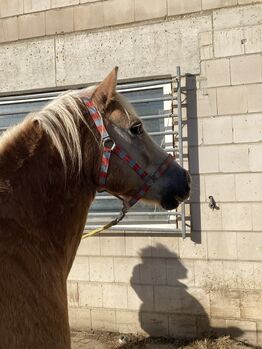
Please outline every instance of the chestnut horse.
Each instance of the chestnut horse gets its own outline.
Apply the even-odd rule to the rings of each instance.
[[[81,239],[89,207],[97,192],[102,150],[100,135],[82,99],[88,96],[101,114],[106,128],[112,139],[149,172],[154,171],[168,156],[159,146],[154,143],[143,128],[142,124],[131,105],[116,91],[117,73],[116,68],[97,86],[79,91],[72,91],[61,95],[37,113],[29,114],[22,123],[7,131],[0,139],[0,306],[0,348],[13,349],[70,349],[70,333],[68,319],[66,281]],[[167,209],[174,208],[189,195],[190,182],[188,173],[173,160],[167,170],[145,195],[144,200],[158,204]],[[110,163],[106,186],[108,192],[126,199],[131,198],[141,186],[143,180],[125,163],[113,153]]]

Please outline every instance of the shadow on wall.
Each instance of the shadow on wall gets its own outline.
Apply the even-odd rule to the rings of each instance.
[[[191,271],[186,269],[175,253],[169,250],[164,246],[160,244],[155,247],[149,247],[142,249],[140,256],[141,256],[142,262],[134,267],[132,276],[130,282],[132,287],[142,302],[139,311],[139,319],[142,330],[152,337],[165,337],[194,339],[205,336],[226,334],[233,333],[236,338],[243,333],[240,329],[234,327],[226,328],[219,328],[211,327],[208,315],[205,310],[196,297],[202,300],[208,308],[208,297],[203,290],[187,286],[180,281],[184,279],[189,283]],[[155,258],[148,257],[152,253]]]
[[[200,184],[199,161],[199,150],[198,146],[200,142],[199,138],[199,134],[197,118],[198,118],[197,101],[197,92],[196,75],[186,74],[185,81],[185,87],[187,107],[187,137],[188,149],[189,167],[189,171],[192,176],[191,202],[190,206],[191,218],[191,240],[196,243],[201,244],[201,209],[200,205],[201,201],[200,196]]]

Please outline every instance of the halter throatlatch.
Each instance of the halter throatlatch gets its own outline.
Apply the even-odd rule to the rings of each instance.
[[[151,187],[164,173],[172,162],[174,158],[169,154],[164,162],[151,174],[147,173],[138,163],[129,156],[127,152],[114,143],[109,135],[104,125],[103,119],[90,98],[84,98],[83,100],[101,136],[103,150],[99,178],[99,191],[106,191],[106,183],[110,161],[111,155],[113,153],[130,166],[144,182],[143,184],[136,194],[128,201],[117,196],[123,203],[122,209],[120,215],[112,221],[105,225],[82,235],[83,239],[96,234],[110,228],[111,227],[118,224],[125,216],[128,210],[133,206],[148,192]]]

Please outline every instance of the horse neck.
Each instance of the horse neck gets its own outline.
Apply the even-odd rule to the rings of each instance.
[[[0,240],[3,247],[16,252],[22,257],[19,245],[26,246],[27,255],[41,260],[47,268],[51,265],[54,273],[57,272],[66,277],[70,269],[80,240],[88,209],[95,195],[95,188],[91,180],[85,179],[80,175],[76,175],[68,169],[66,177],[62,163],[57,152],[40,126],[28,121],[21,131],[16,134],[13,141],[6,145],[0,156]],[[90,164],[94,161],[90,158]]]

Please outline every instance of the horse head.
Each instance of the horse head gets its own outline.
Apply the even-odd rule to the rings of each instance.
[[[94,169],[93,177],[96,181],[97,189],[104,190],[123,199],[127,203],[132,202],[132,198],[141,197],[142,200],[156,204],[168,210],[178,207],[179,203],[188,198],[190,191],[190,176],[188,172],[177,163],[174,159],[170,160],[167,153],[158,145],[154,142],[145,129],[141,120],[132,106],[123,95],[116,92],[117,76],[117,67],[97,86],[90,89],[80,91],[79,96],[85,100],[87,94],[89,96],[87,102],[88,111],[95,114],[95,123],[97,118],[101,118],[97,123],[97,127],[94,131],[97,140],[96,165]],[[102,188],[99,184],[101,173],[98,168],[103,160],[107,161],[108,168],[106,172]],[[104,147],[111,148],[105,158],[110,156],[110,160],[103,159],[103,151]],[[101,126],[106,134],[106,146],[101,140],[103,133]],[[87,160],[82,163],[87,167],[85,172],[91,171]],[[142,170],[145,174],[146,179],[140,175]],[[85,149],[84,153],[88,153],[89,149]],[[96,131],[100,128],[100,132]]]

